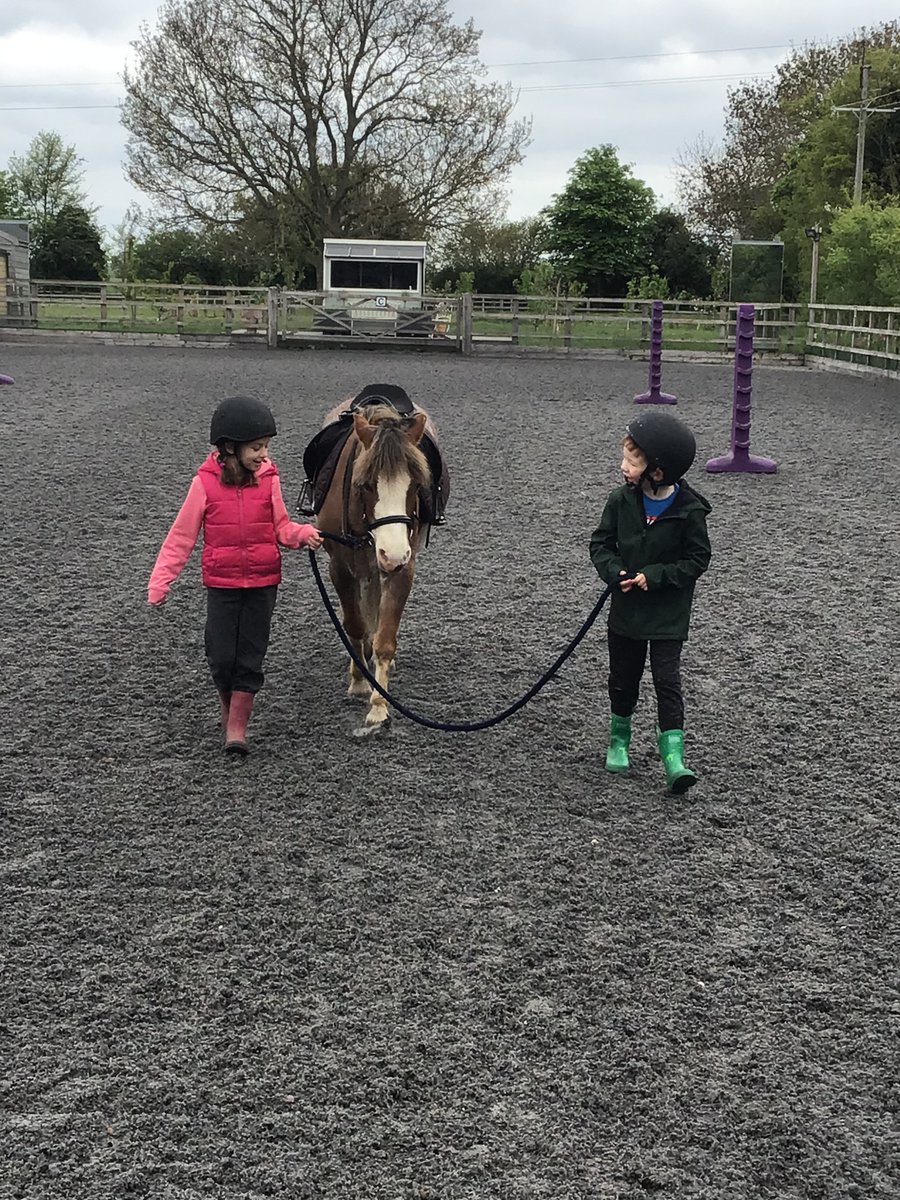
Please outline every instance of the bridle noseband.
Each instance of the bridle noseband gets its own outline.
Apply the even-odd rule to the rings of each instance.
[[[364,519],[363,523],[365,531],[370,534],[374,529],[391,524],[404,524],[411,528],[417,523],[418,516],[399,515],[390,515],[369,521]]]

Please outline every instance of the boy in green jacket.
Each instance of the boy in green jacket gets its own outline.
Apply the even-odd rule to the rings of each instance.
[[[711,550],[705,522],[711,504],[681,478],[693,462],[697,448],[693,434],[680,420],[668,412],[648,411],[634,417],[626,427],[621,468],[626,483],[609,494],[600,523],[590,540],[590,557],[598,573],[612,588],[608,625],[609,675],[611,722],[606,769],[614,773],[628,770],[632,714],[636,706],[648,649],[658,711],[658,744],[670,791],[680,795],[696,782],[696,774],[684,765],[684,710],[680,669],[682,646],[687,637],[695,583],[709,565]]]

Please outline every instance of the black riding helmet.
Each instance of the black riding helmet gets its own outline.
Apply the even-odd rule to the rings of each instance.
[[[694,460],[696,452],[696,441],[690,429],[678,418],[667,412],[653,411],[641,413],[630,420],[626,428],[626,435],[632,439],[647,459],[648,472],[660,467],[663,473],[662,485],[673,485],[688,471]]]
[[[223,442],[244,443],[276,435],[277,431],[273,414],[267,405],[256,398],[244,396],[234,396],[222,400],[215,410],[211,420],[210,433],[210,443],[217,445]]]

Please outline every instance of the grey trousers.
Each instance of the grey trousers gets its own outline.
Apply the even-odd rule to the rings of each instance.
[[[277,585],[256,588],[207,588],[207,618],[205,632],[206,654],[213,680],[218,691],[242,691],[257,693],[264,683],[263,666],[269,643],[271,622],[277,595]]]

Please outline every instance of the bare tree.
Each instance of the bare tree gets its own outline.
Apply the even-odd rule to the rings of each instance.
[[[122,119],[129,132],[128,173],[137,186],[164,203],[174,215],[203,222],[235,223],[245,214],[269,229],[287,264],[318,264],[323,236],[384,236],[385,226],[405,236],[451,225],[483,209],[483,197],[497,188],[522,156],[530,134],[528,122],[511,120],[515,99],[507,87],[487,82],[477,56],[480,33],[469,23],[453,25],[444,0],[215,0],[165,0],[156,31],[144,26],[136,44],[137,66],[125,76],[127,95]]]

